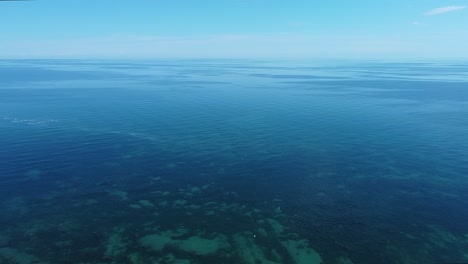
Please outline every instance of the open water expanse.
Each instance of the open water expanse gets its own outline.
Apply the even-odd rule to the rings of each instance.
[[[304,61],[216,60],[93,61],[88,60],[4,60],[0,62],[0,264],[201,264],[206,263],[223,264],[403,264],[468,263],[468,63],[464,62]]]

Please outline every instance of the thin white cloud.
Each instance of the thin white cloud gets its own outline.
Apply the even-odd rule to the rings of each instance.
[[[447,7],[442,7],[431,10],[425,13],[425,15],[436,15],[445,13],[450,12],[461,10],[466,8],[466,6],[445,6]]]

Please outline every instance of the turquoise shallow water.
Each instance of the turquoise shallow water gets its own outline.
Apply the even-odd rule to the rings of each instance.
[[[468,62],[430,62],[404,63],[375,61],[347,62],[212,60],[110,61],[47,60],[0,61],[0,252],[0,263],[289,263],[365,264],[370,263],[468,263]]]

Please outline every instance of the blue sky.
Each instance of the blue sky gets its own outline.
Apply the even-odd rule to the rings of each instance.
[[[441,0],[400,0],[386,1],[356,0],[352,1],[334,0],[320,1],[300,0],[85,0],[37,0],[33,1],[0,1],[0,58],[351,58],[375,59],[386,58],[431,59],[468,58],[468,7],[468,0],[449,1]]]

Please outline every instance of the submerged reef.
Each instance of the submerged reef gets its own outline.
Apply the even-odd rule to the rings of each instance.
[[[156,263],[227,263],[254,264],[258,263],[275,264],[322,264],[321,256],[313,249],[308,240],[302,238],[282,223],[286,216],[273,207],[265,212],[252,206],[225,199],[215,202],[207,194],[215,190],[212,184],[200,186],[190,186],[173,190],[156,190],[142,197],[123,190],[107,189],[102,197],[78,202],[73,206],[83,208],[82,215],[61,215],[54,219],[32,220],[19,229],[6,230],[5,235],[0,236],[0,263],[14,264],[63,263],[129,263],[133,264]],[[24,251],[9,247],[10,242],[9,231],[15,236],[18,231],[32,239],[49,244],[28,248]],[[30,211],[23,198],[14,198],[7,204],[10,209],[14,208],[23,213]],[[86,221],[93,217],[100,218],[103,230],[86,230]],[[103,209],[102,204],[104,200],[111,201],[115,210]],[[65,252],[70,250],[82,253],[74,253],[68,259]],[[88,241],[94,236],[97,241]],[[230,192],[227,197],[237,195]],[[48,251],[37,250],[41,247]],[[22,245],[18,240],[15,244]]]

